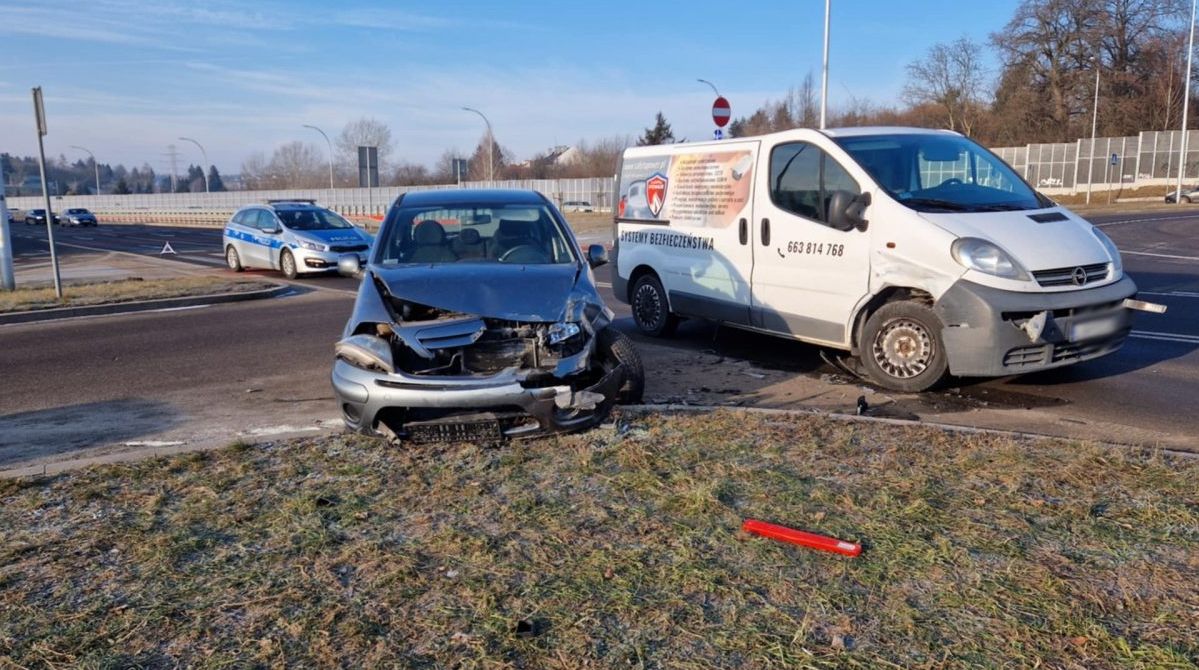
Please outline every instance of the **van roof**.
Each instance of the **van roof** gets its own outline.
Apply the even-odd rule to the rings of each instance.
[[[673,145],[653,145],[629,147],[625,151],[635,154],[653,154],[665,147],[713,147],[728,146],[737,142],[770,139],[785,136],[801,136],[812,133],[821,134],[832,138],[906,134],[919,134],[960,135],[953,131],[938,129],[898,126],[865,126],[827,129],[795,128],[762,135],[729,138],[724,140],[713,140],[701,142],[690,142]]]
[[[897,126],[863,126],[831,129],[827,129],[822,132],[831,137],[846,137],[905,134],[949,134],[956,135],[960,134],[950,130]]]

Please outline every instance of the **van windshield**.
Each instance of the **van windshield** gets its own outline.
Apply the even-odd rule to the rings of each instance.
[[[932,134],[897,134],[835,138],[836,142],[845,150],[895,199],[911,209],[928,212],[985,212],[1039,209],[1053,205],[1032,189],[1003,161],[973,141],[961,136]]]

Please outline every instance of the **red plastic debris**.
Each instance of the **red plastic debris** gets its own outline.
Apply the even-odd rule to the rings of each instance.
[[[794,529],[753,519],[746,519],[743,524],[742,530],[749,533],[814,549],[855,557],[861,553],[861,545],[830,537]]]

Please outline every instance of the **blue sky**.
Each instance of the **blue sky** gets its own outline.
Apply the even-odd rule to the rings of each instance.
[[[320,136],[300,125],[317,124],[332,136],[347,122],[366,115],[389,123],[396,138],[396,158],[431,165],[448,147],[469,153],[482,135],[481,119],[459,109],[465,105],[479,108],[492,120],[497,139],[521,160],[553,145],[616,135],[638,135],[661,109],[679,137],[710,138],[712,92],[695,78],[710,79],[732,103],[734,117],[749,113],[766,100],[779,98],[810,71],[819,79],[824,3],[819,0],[728,2],[359,2],[257,1],[252,3],[100,0],[78,3],[0,0],[0,151],[29,155],[37,152],[29,89],[40,84],[45,90],[49,127],[47,153],[82,156],[68,145],[87,145],[104,162],[163,167],[167,144],[178,144],[184,160],[199,162],[198,149],[176,140],[180,135],[199,139],[220,171],[235,174],[246,156],[298,138],[324,146]],[[966,35],[982,41],[1011,17],[1017,0],[990,3],[862,0],[833,0],[830,107],[855,97],[894,103],[904,83],[905,66],[935,43]]]

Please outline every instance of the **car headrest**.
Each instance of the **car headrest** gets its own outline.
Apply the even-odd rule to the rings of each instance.
[[[459,233],[459,238],[464,245],[475,245],[481,243],[481,236],[478,230],[471,228],[465,228]]]
[[[444,229],[439,222],[432,220],[425,220],[418,223],[413,232],[413,238],[418,246],[440,245],[445,241],[446,235]]]

